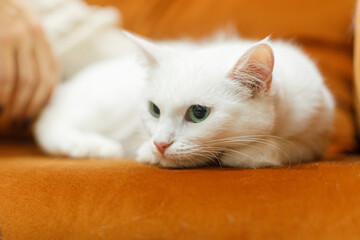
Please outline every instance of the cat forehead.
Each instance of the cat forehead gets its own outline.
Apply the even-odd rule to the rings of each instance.
[[[234,66],[239,58],[238,54],[232,54],[230,55],[225,52],[221,52],[210,49],[200,49],[196,51],[186,51],[175,54],[170,56],[164,61],[160,63],[159,68],[163,70],[167,69],[171,71],[178,70],[177,73],[194,74],[221,73],[220,74]]]
[[[163,85],[178,87],[185,86],[194,87],[205,87],[204,84],[208,85],[211,84],[219,84],[226,76],[236,62],[234,60],[221,56],[217,56],[211,52],[198,52],[196,53],[184,53],[173,56],[160,63],[158,67],[153,70],[151,76],[154,82]]]
[[[221,89],[213,84],[204,84],[197,80],[193,80],[193,84],[189,81],[176,82],[172,80],[166,81],[157,81],[154,83],[149,83],[147,88],[147,95],[150,101],[153,101],[160,106],[170,105],[174,108],[178,108],[187,107],[194,104],[207,105],[207,106],[214,105],[217,101],[220,96],[223,95]]]
[[[232,91],[233,87],[222,82],[218,84],[210,84],[205,81],[199,81],[195,80],[191,81],[173,82],[169,81],[160,81],[153,83],[149,82],[146,90],[147,100],[155,103],[161,110],[170,113],[179,113],[183,114],[191,105],[200,105],[217,108],[236,101],[241,101],[243,100]]]
[[[214,71],[214,68],[208,66],[200,63],[183,62],[183,64],[178,61],[165,64],[153,72],[148,82],[149,91],[151,92],[159,98],[166,99],[170,101],[174,101],[178,99],[182,102],[189,102],[198,101],[214,97],[214,95],[218,95],[225,86],[226,71],[222,71],[218,69]]]
[[[224,51],[210,51],[206,50],[202,51],[180,53],[170,57],[151,70],[149,76],[146,89],[150,100],[160,105],[167,105],[171,104],[174,107],[179,107],[191,105],[191,104],[214,105],[223,101],[225,97],[230,95],[235,85],[233,81],[228,78],[228,74],[238,60],[238,54],[224,54]]]

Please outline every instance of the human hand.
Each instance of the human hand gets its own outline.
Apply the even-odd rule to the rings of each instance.
[[[21,0],[1,0],[0,3],[0,115],[0,120],[2,127],[11,125],[15,128],[20,128],[25,129],[33,119],[37,116],[48,100],[58,80],[58,68],[56,59],[48,42],[38,19]]]

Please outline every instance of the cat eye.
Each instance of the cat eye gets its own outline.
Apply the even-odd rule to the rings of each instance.
[[[208,116],[210,112],[210,108],[200,105],[192,105],[188,110],[185,117],[186,120],[191,121],[195,123],[198,123],[204,121]]]
[[[160,110],[153,102],[149,102],[149,110],[150,114],[156,118],[159,118],[160,116]]]

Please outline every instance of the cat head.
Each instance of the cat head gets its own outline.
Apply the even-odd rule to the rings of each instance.
[[[214,161],[219,161],[220,156],[234,149],[245,147],[255,139],[257,135],[269,133],[274,125],[274,109],[270,92],[274,62],[274,57],[272,49],[266,41],[257,43],[246,50],[241,46],[234,48],[221,44],[217,44],[202,47],[189,43],[176,43],[170,48],[130,35],[133,40],[140,49],[147,62],[148,74],[141,111],[142,122],[149,135],[153,153],[159,160],[161,166],[170,167],[192,167],[206,165]],[[240,152],[238,158],[242,157]]]

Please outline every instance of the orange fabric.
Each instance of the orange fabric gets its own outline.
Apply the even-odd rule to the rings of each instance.
[[[351,26],[355,0],[306,0],[302,1],[270,0],[228,0],[224,1],[212,0],[173,0],[169,1],[157,0],[139,0],[135,1],[123,0],[88,0],[89,3],[107,5],[114,5],[120,8],[123,15],[124,28],[152,38],[161,39],[176,38],[186,36],[198,38],[208,36],[215,31],[230,25],[235,26],[240,35],[246,38],[262,39],[270,34],[275,39],[279,38],[292,40],[302,46],[317,63],[337,100],[337,108],[335,118],[334,129],[328,154],[333,154],[352,150],[355,145],[355,132],[353,116],[352,63],[352,33]]]
[[[229,239],[259,239],[276,240],[280,239],[317,240],[345,240],[356,239],[360,234],[360,175],[360,158],[334,159],[338,161],[325,161],[283,168],[250,170],[232,169],[202,169],[172,170],[162,169],[133,162],[119,161],[52,159],[41,155],[33,145],[16,143],[1,143],[0,152],[0,226],[4,240],[57,239],[75,240],[92,239],[100,240],[139,239],[171,239],[175,240],[200,239],[212,240]]]
[[[357,2],[357,3],[355,19],[354,21],[355,25],[355,44],[354,49],[355,47],[354,54],[354,64],[355,82],[354,80],[355,86],[355,92],[356,96],[355,99],[355,103],[357,111],[357,123],[359,134],[360,132],[360,1]]]

